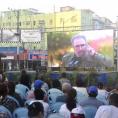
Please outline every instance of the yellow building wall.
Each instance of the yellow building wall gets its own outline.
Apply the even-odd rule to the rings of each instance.
[[[57,12],[53,13],[49,13],[45,14],[46,13],[37,14],[33,14],[20,12],[19,16],[19,20],[20,24],[19,27],[25,29],[30,28],[32,29],[41,27],[40,26],[40,21],[43,20],[45,21],[45,27],[47,28],[47,32],[48,30],[50,31],[55,30],[53,31],[58,30],[67,30],[69,28],[77,26],[81,26],[81,10],[73,10],[73,11]],[[8,16],[7,16],[3,18],[2,19],[2,23],[5,24],[0,26],[3,26],[5,28],[17,28],[17,14],[15,13],[9,13],[9,19]]]
[[[46,27],[51,28],[53,28],[58,31],[59,30],[64,31],[62,30],[72,29],[72,27],[79,26],[81,26],[81,10],[72,10],[74,11],[69,11],[61,12],[51,13],[46,15]]]

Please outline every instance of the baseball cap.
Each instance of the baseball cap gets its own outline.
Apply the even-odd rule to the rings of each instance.
[[[85,113],[84,114],[84,110],[82,108],[78,107],[77,108],[73,108],[71,112],[71,118],[83,118]]]
[[[41,80],[35,80],[34,85],[34,89],[38,89],[42,87],[40,86],[42,86],[44,82]]]
[[[87,87],[89,88],[87,89],[89,94],[94,93],[96,93],[97,95],[98,91],[98,90],[96,86],[89,86],[91,87]]]

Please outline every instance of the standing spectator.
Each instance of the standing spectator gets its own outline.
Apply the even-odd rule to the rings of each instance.
[[[34,91],[35,99],[40,102],[41,102],[44,108],[44,118],[48,118],[47,117],[50,112],[49,106],[48,103],[45,102],[45,98],[47,98],[47,96],[45,92],[41,89],[37,89]]]
[[[20,78],[20,84],[22,84],[26,86],[30,89],[31,87],[31,79],[29,75],[27,74],[26,70],[22,70]]]
[[[6,84],[7,83],[0,83],[0,105],[2,105],[8,109],[12,114],[14,110],[19,107],[19,106],[15,100],[8,96],[8,88]]]
[[[116,93],[114,93],[110,95],[109,100],[109,105],[106,105],[100,106],[96,113],[95,118],[118,118],[118,94]]]
[[[61,106],[61,108],[60,108],[59,113],[62,114],[64,116],[64,118],[70,118],[71,117],[71,112],[74,108],[78,108],[78,111],[80,111],[78,112],[79,115],[79,112],[81,112],[81,114],[83,114],[83,116],[84,116],[84,111],[80,105],[78,105],[76,100],[76,95],[77,95],[76,90],[72,88],[70,91],[68,92],[67,99],[66,99],[66,103]],[[84,118],[84,117],[83,118]]]
[[[12,81],[8,81],[8,90],[9,88],[8,95],[9,95],[13,97],[17,100],[21,107],[25,106],[24,105],[24,103],[20,96],[20,95],[15,92],[15,83]]]
[[[58,96],[56,100],[56,102],[66,102],[68,92],[72,89],[72,87],[70,83],[63,83],[62,86],[62,90],[64,94],[65,95]]]
[[[33,86],[32,90],[30,90],[27,94],[27,100],[30,99],[35,99],[34,92],[34,90],[42,88],[42,86],[44,82],[41,80],[35,80],[33,84]]]
[[[88,105],[97,107],[97,108],[102,105],[104,105],[104,103],[96,99],[96,97],[98,94],[98,90],[96,86],[91,86],[87,88],[87,90],[89,97],[86,99],[80,102],[80,105],[84,107],[84,106],[88,106]]]
[[[61,82],[61,86],[63,83],[70,83],[69,79],[67,77],[67,73],[65,72],[64,71],[61,75],[61,79],[59,81]]]

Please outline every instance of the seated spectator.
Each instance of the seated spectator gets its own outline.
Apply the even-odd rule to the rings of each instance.
[[[98,85],[98,94],[102,95],[103,96],[107,97],[108,93],[105,89],[105,87],[103,83],[99,82]]]
[[[15,92],[15,83],[13,81],[9,81],[8,84],[8,90],[9,88],[8,95],[9,95],[13,97],[17,100],[21,107],[25,106],[24,105],[24,103],[20,96],[20,95]]]
[[[80,102],[80,105],[83,106],[88,106],[89,105],[94,106],[98,108],[100,106],[105,104],[103,102],[96,99],[96,97],[98,94],[98,90],[96,86],[91,86],[87,88],[87,92],[89,96],[88,98]]]
[[[110,95],[109,100],[109,105],[106,105],[100,106],[96,113],[95,118],[118,118],[118,94],[116,93],[114,93]]]
[[[34,90],[39,89],[41,88],[44,82],[41,80],[35,80],[34,85]]]
[[[104,86],[102,82],[99,82],[98,85],[98,94],[96,98],[101,101],[105,103],[106,104],[108,104],[107,100],[108,92],[106,91]]]
[[[75,82],[76,82],[76,86],[72,87],[75,89],[76,89],[77,93],[77,102],[79,103],[88,97],[88,95],[86,89],[86,85],[83,78],[83,75],[79,74],[81,75],[78,75]]]
[[[57,79],[53,79],[52,81],[51,88],[55,88],[61,90],[62,86],[61,88],[61,84],[59,80]]]
[[[71,113],[72,109],[77,108],[78,110],[78,114],[80,114],[80,110],[84,116],[84,111],[81,106],[77,104],[76,97],[77,94],[75,89],[72,88],[68,93],[66,101],[66,103],[62,105],[59,111],[60,114],[64,116],[64,118],[71,118]]]
[[[65,95],[58,96],[56,100],[56,102],[66,102],[67,94],[72,88],[72,87],[70,83],[63,83],[62,86],[62,90],[64,94]]]
[[[48,118],[47,117],[50,112],[50,109],[48,103],[45,102],[47,97],[46,93],[44,91],[44,89],[43,91],[40,87],[39,89],[35,89],[34,92],[35,99],[29,100],[31,101],[27,100],[26,103],[26,107],[29,103],[30,104],[34,102],[38,102],[42,103],[44,110],[44,118]]]
[[[27,100],[26,99],[27,93],[29,92],[29,88],[26,86],[22,84],[17,84],[15,87],[15,91],[18,95],[19,94],[23,101]]]
[[[39,80],[43,81],[43,83],[42,88],[47,92],[49,89],[47,82],[47,80],[45,76],[45,73],[41,72],[43,73],[36,72],[36,75],[35,80]]]
[[[114,89],[109,92],[111,93],[117,93],[118,95],[118,84],[116,84]]]
[[[68,80],[66,72],[63,72],[61,75],[61,79],[59,81],[61,82],[61,86],[63,83],[70,83],[70,81]]]
[[[33,85],[33,89],[28,92],[27,96],[27,100],[31,99],[35,99],[34,92],[34,90],[42,88],[42,86],[44,82],[41,80],[35,80]]]
[[[19,79],[20,83],[21,84],[22,84],[26,86],[30,89],[31,89],[31,79],[29,75],[27,74],[26,70],[22,70],[21,72],[20,81]]]
[[[58,96],[62,96],[64,94],[60,89],[59,90],[57,86],[57,88],[55,87],[56,88],[52,88],[48,90],[48,103],[50,107],[51,111],[51,112],[55,112],[55,110],[54,106],[56,102],[56,100]],[[55,85],[56,85],[56,84],[55,83]],[[60,88],[61,87],[59,87],[59,88]]]
[[[0,82],[4,82],[4,80],[2,74],[0,74]]]
[[[42,103],[38,102],[35,102],[31,103],[28,107],[28,114],[29,118],[44,118],[44,109]]]
[[[2,105],[8,109],[12,114],[14,110],[19,107],[19,106],[15,100],[8,96],[8,89],[6,84],[4,83],[0,83],[0,99],[1,97],[0,101],[0,105]]]
[[[114,87],[112,85],[108,84],[105,86],[106,93],[107,92],[106,98],[107,100],[109,96],[112,92],[113,89],[114,91]]]
[[[77,76],[75,83],[76,81],[76,86],[72,87],[75,89],[76,89],[77,92],[80,92],[86,96],[88,96],[86,89],[86,85],[82,77],[82,75],[78,75],[78,78]]]
[[[46,93],[41,89],[37,89],[34,91],[35,99],[37,100],[43,104],[44,110],[44,118],[48,118],[47,117],[50,112],[50,109],[48,103],[45,102],[47,97]]]

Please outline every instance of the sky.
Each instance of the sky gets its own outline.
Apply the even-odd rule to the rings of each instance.
[[[24,9],[31,8],[38,9],[40,13],[41,12],[46,12],[44,13],[50,12],[54,12],[54,7],[56,12],[57,11],[58,12],[60,7],[69,6],[71,6],[75,8],[76,9],[89,9],[93,11],[98,15],[102,17],[104,17],[109,18],[112,22],[116,22],[118,14],[118,10],[117,5],[118,7],[117,0],[0,0],[0,11],[4,11],[12,9],[12,10],[19,9]]]

